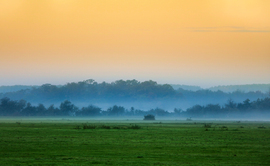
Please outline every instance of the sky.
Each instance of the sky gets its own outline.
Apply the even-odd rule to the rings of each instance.
[[[175,84],[195,85],[203,87],[208,87],[220,85],[251,84],[261,84],[270,83],[270,0],[153,0],[37,0],[0,0],[0,85],[41,85],[46,83],[57,84],[65,84],[69,82],[76,82],[93,78],[96,82],[135,79],[140,81],[153,80],[162,84],[166,83]]]

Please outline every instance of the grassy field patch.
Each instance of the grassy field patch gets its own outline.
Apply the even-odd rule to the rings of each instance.
[[[0,119],[0,165],[103,165],[269,165],[270,161],[270,123],[266,122],[243,122],[239,123],[231,121],[194,121],[190,122],[184,121],[168,121],[148,122],[136,120],[123,121],[97,120],[62,120],[42,119],[34,120],[16,119],[4,120]]]

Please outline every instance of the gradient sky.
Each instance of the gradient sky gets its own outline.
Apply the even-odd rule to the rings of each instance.
[[[81,81],[91,78],[99,82],[104,81],[110,82],[121,79],[135,79],[142,81],[153,79],[159,83],[166,83],[196,85],[207,87],[218,85],[264,83],[270,83],[270,0],[264,0],[0,0],[0,85],[13,85],[17,84],[30,85],[40,85],[45,83],[58,84]]]

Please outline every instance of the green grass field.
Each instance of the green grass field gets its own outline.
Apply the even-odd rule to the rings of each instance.
[[[227,165],[248,165],[252,166],[257,165],[270,165],[270,122],[232,121],[207,121],[197,120],[189,121],[181,120],[153,121],[131,120],[109,120],[79,119],[41,118],[37,119],[25,118],[0,118],[0,165],[108,165]],[[83,126],[87,126],[93,129],[83,129]]]

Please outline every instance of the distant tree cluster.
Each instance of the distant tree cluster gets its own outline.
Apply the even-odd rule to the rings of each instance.
[[[103,83],[98,83],[92,79],[87,80],[79,82],[68,83],[62,86],[58,86],[49,84],[45,84],[38,87],[34,87],[30,89],[25,89],[18,91],[14,92],[0,93],[0,98],[7,97],[14,100],[18,100],[23,99],[29,101],[33,103],[60,103],[61,101],[68,100],[73,102],[80,101],[92,101],[100,102],[105,101],[105,102],[109,101],[113,103],[117,101],[129,101],[133,102],[136,101],[140,101],[149,102],[158,100],[166,102],[168,101],[172,102],[185,101],[194,103],[195,100],[197,104],[210,103],[223,103],[229,98],[231,98],[238,102],[242,101],[247,98],[253,101],[259,98],[263,98],[268,96],[268,94],[260,92],[261,91],[251,92],[235,91],[230,93],[226,93],[221,91],[214,91],[201,89],[195,90],[197,91],[185,90],[180,88],[176,90],[171,85],[167,84],[157,84],[157,82],[151,80],[142,82],[135,80],[119,80],[111,83],[101,82]]]
[[[69,83],[63,86],[57,86],[49,84],[45,84],[37,88],[35,87],[31,89],[26,89],[15,92],[4,93],[0,94],[0,97],[8,97],[14,99],[22,99],[34,101],[38,100],[41,101],[52,101],[75,100],[90,100],[88,99],[97,100],[117,100],[121,99],[130,100],[147,100],[171,98],[178,98],[182,95],[174,90],[171,85],[165,84],[160,85],[156,82],[151,80],[149,81],[140,82],[136,80],[131,80],[123,81],[125,80],[120,80],[110,83],[103,82],[99,83],[95,82],[92,78],[88,80],[75,83]]]
[[[160,117],[172,116],[173,117],[179,116],[186,117],[186,116],[202,118],[209,117],[228,117],[237,115],[244,115],[250,113],[255,113],[263,115],[270,113],[270,98],[259,99],[255,101],[251,102],[247,99],[241,103],[236,103],[232,100],[228,100],[228,101],[223,107],[218,104],[209,104],[205,106],[196,105],[184,111],[180,109],[175,108],[173,112],[169,112],[165,110],[160,108],[152,109],[145,111],[132,107],[129,109],[123,108],[125,107],[115,105],[111,107],[106,110],[102,110],[101,108],[91,105],[85,107],[79,108],[67,100],[62,102],[58,108],[52,105],[47,108],[42,104],[38,104],[37,106],[33,106],[28,102],[24,100],[15,101],[6,97],[1,99],[0,108],[0,116],[93,116],[112,116],[116,117],[123,116],[140,116],[149,114],[154,115]]]

